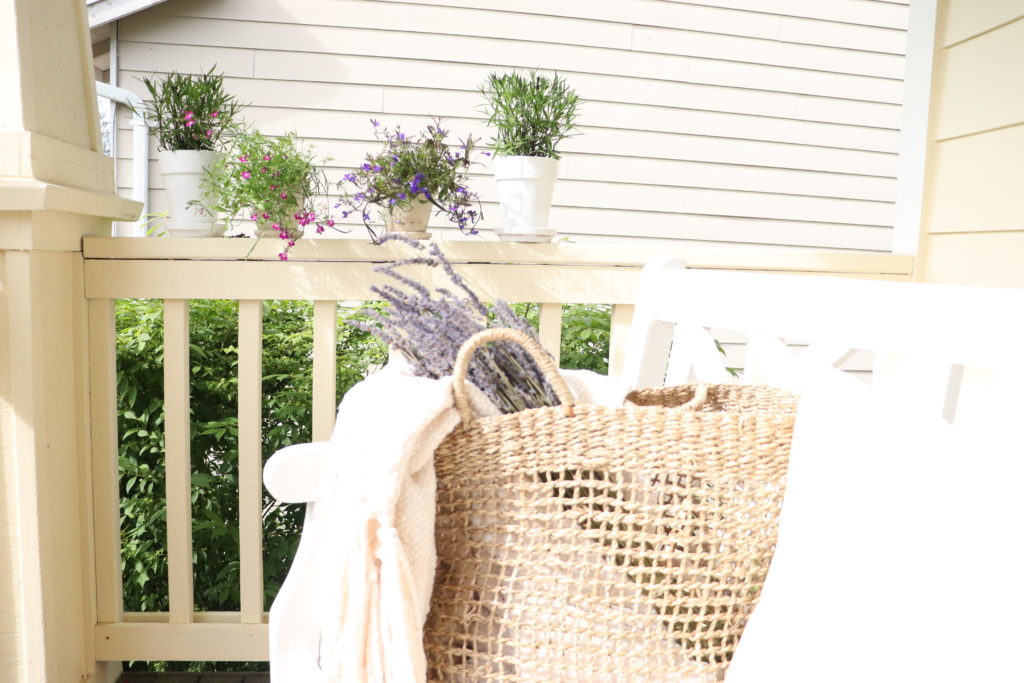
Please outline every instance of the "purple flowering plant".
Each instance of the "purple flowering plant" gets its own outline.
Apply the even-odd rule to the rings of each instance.
[[[276,236],[284,245],[279,258],[286,261],[291,247],[309,229],[321,234],[328,228],[337,229],[331,216],[327,197],[329,184],[321,167],[313,151],[292,132],[276,138],[269,137],[255,129],[237,134],[232,140],[225,158],[212,164],[207,170],[204,180],[205,210],[224,214],[230,223],[240,219],[255,221],[257,235]]]
[[[395,283],[370,288],[386,305],[383,309],[366,308],[352,324],[364,331],[370,332],[408,359],[412,370],[418,376],[441,378],[451,375],[459,349],[472,335],[489,327],[508,327],[522,331],[536,339],[536,334],[529,322],[502,301],[486,305],[458,273],[436,242],[428,247],[397,232],[382,236],[381,242],[397,240],[418,251],[414,256],[379,266],[375,270],[390,277]],[[521,346],[511,342],[499,341],[477,351],[470,365],[468,377],[503,413],[559,404],[555,394],[534,360]],[[443,270],[452,288],[429,289],[408,273],[417,266]]]
[[[374,243],[380,243],[381,237],[370,224],[372,207],[377,207],[383,215],[409,209],[416,204],[430,203],[464,233],[474,235],[478,233],[476,226],[483,217],[478,195],[467,187],[467,174],[472,162],[470,158],[477,142],[471,135],[455,147],[445,142],[449,132],[438,118],[417,136],[406,135],[398,125],[392,130],[371,119],[376,139],[382,143],[382,149],[366,156],[363,164],[345,175],[338,185],[342,195],[338,207],[344,206],[342,217],[353,215],[362,220]]]
[[[158,149],[162,151],[191,150],[216,150],[223,139],[234,131],[242,105],[231,95],[224,90],[223,76],[214,72],[214,66],[207,73],[196,75],[172,72],[161,78],[142,78],[143,82],[150,94],[151,99],[145,102],[142,111],[137,113],[145,119],[158,143]]]

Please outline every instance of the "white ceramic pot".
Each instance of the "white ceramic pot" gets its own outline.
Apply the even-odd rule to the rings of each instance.
[[[501,241],[530,242],[551,242],[557,231],[548,227],[548,219],[558,167],[558,160],[547,157],[513,156],[495,156],[494,161],[494,174],[497,185],[503,224],[495,230]]]
[[[166,225],[166,233],[173,237],[204,237],[217,236],[222,231],[215,229],[215,217],[189,202],[202,199],[201,183],[204,176],[204,170],[209,164],[223,156],[220,152],[201,150],[158,151],[159,166],[163,178],[169,211],[169,219]]]
[[[421,202],[415,199],[409,208],[393,208],[384,214],[385,225],[388,232],[399,232],[412,239],[425,240],[430,238],[428,224],[433,206],[430,202]]]

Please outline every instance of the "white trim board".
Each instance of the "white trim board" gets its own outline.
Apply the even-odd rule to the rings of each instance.
[[[87,0],[87,6],[89,25],[90,29],[95,29],[153,6],[164,2],[167,0]]]

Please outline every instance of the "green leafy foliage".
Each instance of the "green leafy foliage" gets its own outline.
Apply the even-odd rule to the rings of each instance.
[[[471,159],[477,140],[470,135],[455,148],[446,141],[450,130],[444,129],[442,119],[436,119],[417,135],[406,135],[398,125],[392,130],[371,119],[375,137],[382,145],[380,151],[366,154],[364,163],[346,174],[338,185],[342,192],[340,203],[348,208],[341,215],[346,218],[352,213],[361,218],[374,242],[379,244],[381,236],[370,226],[371,207],[377,207],[383,216],[410,209],[415,205],[429,203],[466,234],[477,234],[475,226],[483,217],[478,194],[468,189],[468,174],[472,164]]]
[[[144,105],[140,114],[145,118],[158,142],[158,150],[215,150],[221,138],[233,131],[242,107],[235,98],[224,90],[223,75],[214,73],[214,67],[204,74],[195,75],[172,72],[162,77],[142,79],[151,97]]]
[[[191,302],[190,315],[192,506],[196,609],[207,611],[239,609],[237,363],[237,302],[203,300]],[[163,325],[161,301],[125,300],[117,302],[118,371],[117,385],[124,606],[127,611],[159,611],[167,609],[167,582],[163,386]],[[275,301],[264,303],[264,321],[262,450],[264,459],[286,445],[311,441],[312,335],[312,305],[306,302]],[[304,514],[303,506],[278,504],[264,491],[264,564],[266,605],[275,597],[296,550]],[[386,349],[371,335],[345,323],[357,314],[353,308],[338,314],[337,387],[339,397],[364,377],[369,367],[386,361]],[[139,663],[153,670],[210,669],[211,663]],[[229,662],[224,668],[235,670],[251,667]]]
[[[239,609],[237,362],[237,302],[199,299],[190,305],[192,506],[196,609],[208,611]],[[161,611],[167,609],[167,582],[163,388],[163,319],[161,302],[152,300],[117,301],[117,385],[124,606],[127,611]],[[264,303],[263,403],[262,446],[264,459],[286,445],[311,441],[310,411],[312,379],[312,305],[306,302],[274,301]],[[563,310],[562,367],[607,372],[610,306],[566,305]],[[271,603],[286,575],[298,543],[305,508],[295,505],[280,505],[264,492],[264,561],[266,606]],[[344,309],[338,314],[337,347],[337,388],[339,399],[374,366],[385,363],[387,350],[376,338],[346,322],[363,318],[358,309]],[[161,671],[262,670],[267,665],[256,662],[134,662],[128,669]],[[515,310],[537,326],[538,307],[534,304],[517,304]]]
[[[492,71],[480,90],[486,101],[484,111],[488,124],[498,131],[492,142],[496,154],[506,156],[516,155],[561,158],[555,149],[562,140],[574,134],[579,97],[565,80],[558,76],[548,77],[534,70],[528,73],[512,72],[501,74]]]
[[[330,159],[318,160],[312,148],[291,132],[273,139],[253,129],[241,132],[232,138],[225,157],[214,162],[206,170],[203,183],[204,208],[211,213],[223,213],[230,224],[240,219],[255,220],[263,232],[290,242],[300,237],[311,223],[321,233],[326,226],[334,227],[329,215],[328,182],[320,164]]]
[[[560,359],[560,367],[564,369],[585,369],[607,375],[610,349],[610,335],[611,305],[604,305],[567,304],[562,306],[562,321]],[[539,305],[530,303],[512,304],[513,311],[525,318],[536,329],[539,323]]]

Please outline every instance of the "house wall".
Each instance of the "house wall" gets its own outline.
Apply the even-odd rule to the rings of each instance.
[[[1024,65],[1024,0],[981,2],[973,0],[945,0],[940,7],[933,95],[923,241],[917,278],[925,281],[1016,287],[1024,286],[1024,202],[1021,195],[1024,179]]]
[[[566,142],[551,222],[575,241],[690,240],[694,243],[785,245],[886,251],[892,238],[907,12],[906,4],[868,0],[688,0],[564,0],[558,3],[536,0],[171,0],[118,22],[118,85],[145,94],[139,76],[171,70],[198,72],[216,64],[239,99],[252,103],[246,117],[271,135],[294,129],[331,158],[327,174],[335,181],[374,147],[369,118],[417,130],[433,115],[445,116],[455,133],[489,136],[482,122],[476,88],[491,70],[538,67],[558,70],[582,96],[581,135]],[[499,218],[489,163],[481,165],[474,185],[485,201],[485,229]],[[120,190],[126,194],[130,174],[130,132],[124,118],[118,140]],[[160,177],[153,161],[151,211],[164,209]]]

